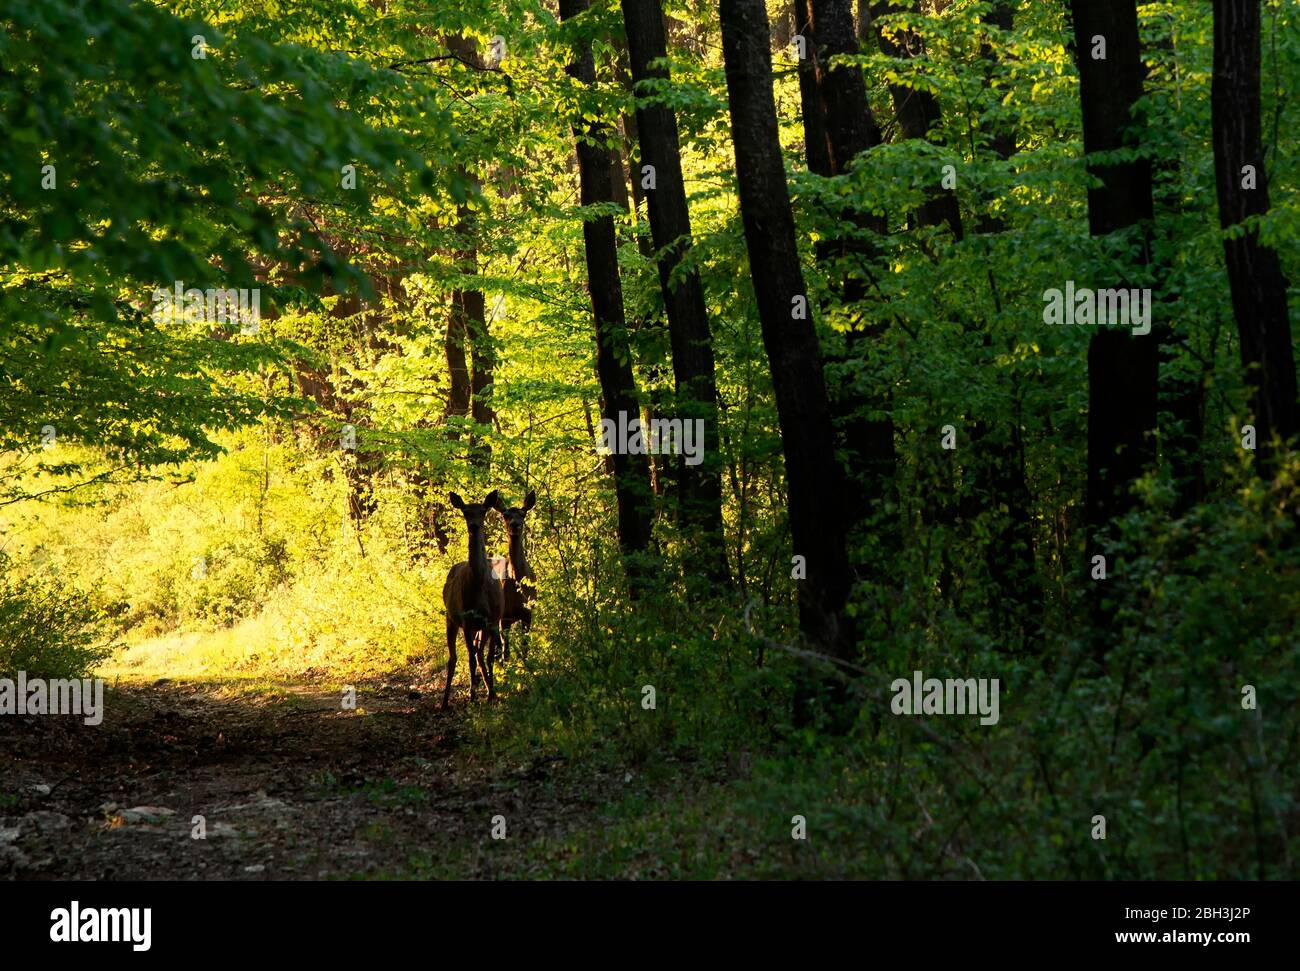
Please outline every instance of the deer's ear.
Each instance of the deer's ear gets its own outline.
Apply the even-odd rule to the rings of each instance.
[[[464,503],[461,497],[456,493],[453,492],[449,494],[450,503],[453,507],[459,510],[464,510]]]
[[[535,505],[536,499],[536,495],[535,491],[531,490],[526,495],[522,509],[525,512],[529,511]]]
[[[500,496],[498,490],[493,490],[484,498],[483,505],[487,507],[500,510],[501,506]]]

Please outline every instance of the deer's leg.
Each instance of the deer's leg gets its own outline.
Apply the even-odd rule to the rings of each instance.
[[[493,669],[495,657],[501,640],[499,629],[493,630],[485,630],[480,641],[480,651],[485,641],[487,648],[486,655],[485,678],[487,685],[489,702],[495,699],[494,673]],[[480,654],[480,664],[483,664],[483,656]]]
[[[470,701],[476,700],[479,676],[476,666],[476,643],[481,635],[477,632],[472,632],[468,626],[464,629],[464,633],[470,668],[471,684]]]
[[[458,629],[449,617],[447,623],[448,661],[447,672],[442,705],[443,710],[448,708],[456,664],[456,644]]]

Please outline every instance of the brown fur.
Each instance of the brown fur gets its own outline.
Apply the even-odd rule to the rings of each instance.
[[[536,502],[536,493],[530,490],[520,508],[507,508],[500,498],[496,507],[505,520],[509,545],[508,574],[501,582],[503,594],[502,640],[505,660],[509,660],[510,648],[508,629],[517,624],[522,632],[528,632],[532,622],[531,604],[536,594],[533,571],[526,558],[524,538],[526,515]]]
[[[499,508],[499,498],[495,489],[479,504],[467,504],[455,493],[450,494],[450,503],[464,514],[468,532],[468,560],[457,564],[449,572],[443,591],[443,601],[446,608],[446,627],[449,655],[442,707],[448,707],[455,670],[457,633],[463,629],[470,664],[471,684],[471,701],[476,700],[478,680],[476,665],[482,670],[487,686],[489,700],[495,699],[493,668],[497,647],[501,642],[501,623],[503,607],[502,586],[492,575],[485,549],[484,520],[489,509]]]

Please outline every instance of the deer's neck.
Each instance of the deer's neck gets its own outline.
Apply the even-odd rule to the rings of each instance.
[[[519,579],[532,577],[531,569],[526,558],[524,540],[522,530],[518,533],[512,533],[509,538],[509,559],[512,572],[515,578]]]
[[[471,536],[468,551],[468,562],[470,573],[470,581],[473,588],[477,590],[481,587],[490,571],[490,566],[486,555],[483,534],[481,533],[476,537]]]

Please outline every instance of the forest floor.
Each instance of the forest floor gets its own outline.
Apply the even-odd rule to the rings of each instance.
[[[108,685],[102,725],[88,728],[78,716],[8,716],[0,724],[0,879],[367,879],[524,877],[572,873],[572,859],[611,825],[600,810],[628,799],[652,798],[654,781],[617,766],[573,765],[552,754],[518,765],[476,737],[466,689],[458,683],[450,712],[440,711],[442,674],[415,666],[370,682],[358,682],[355,711],[342,707],[339,686],[321,676],[278,681],[142,680]],[[618,853],[618,875],[646,875],[635,855]],[[690,769],[656,783],[681,791]],[[493,838],[493,817],[504,817],[506,839]],[[205,838],[195,839],[196,816],[204,816]]]

